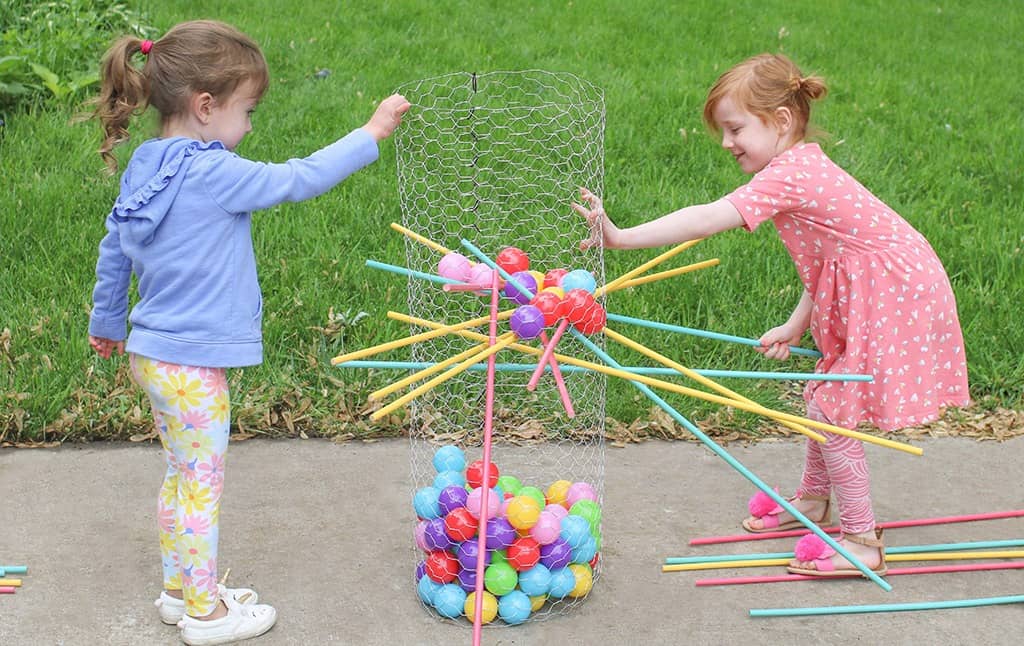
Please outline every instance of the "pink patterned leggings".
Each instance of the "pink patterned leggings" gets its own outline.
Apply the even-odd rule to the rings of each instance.
[[[828,440],[824,445],[808,437],[806,445],[805,465],[800,490],[805,493],[818,496],[829,496],[833,490],[839,511],[841,531],[845,534],[860,534],[874,529],[875,521],[870,495],[870,480],[863,442],[853,438],[822,431]],[[831,423],[813,400],[807,407],[807,417],[813,420]]]

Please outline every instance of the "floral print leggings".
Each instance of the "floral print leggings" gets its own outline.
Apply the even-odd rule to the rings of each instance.
[[[158,520],[164,588],[170,591],[182,590],[187,615],[201,617],[213,612],[218,601],[217,559],[219,532],[219,505],[223,486],[224,460],[229,438],[230,406],[225,369],[175,365],[131,353],[130,364],[134,378],[149,397],[155,422],[164,450],[167,467],[158,501]]]

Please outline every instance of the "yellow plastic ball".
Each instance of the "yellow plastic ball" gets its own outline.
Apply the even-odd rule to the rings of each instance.
[[[565,298],[565,291],[561,287],[557,286],[551,286],[543,289],[542,291],[548,291],[553,292],[558,295],[559,298]]]
[[[558,480],[548,487],[546,494],[546,500],[548,504],[556,504],[565,506],[568,490],[572,484],[569,480]]]
[[[538,287],[542,288],[544,284],[545,274],[542,272],[534,270],[529,270],[528,272],[535,280]]]
[[[576,598],[586,596],[592,588],[593,582],[593,574],[592,570],[588,564],[581,564],[573,563],[568,566],[575,576],[576,584],[569,596]]]
[[[498,609],[498,605],[497,598],[491,593],[485,590],[483,594],[481,623],[486,624],[492,622],[497,615]],[[471,592],[467,596],[464,606],[464,612],[467,618],[471,621],[475,621],[475,617],[476,601],[475,592]]]
[[[531,612],[535,612],[541,609],[547,599],[547,595],[545,594],[530,597],[531,605]]]
[[[506,517],[509,523],[516,529],[528,529],[532,527],[537,523],[541,509],[540,503],[535,499],[527,495],[520,495],[512,498],[509,502],[506,512]]]

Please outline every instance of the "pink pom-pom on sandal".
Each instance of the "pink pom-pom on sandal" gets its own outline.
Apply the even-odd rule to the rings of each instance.
[[[751,516],[742,521],[743,528],[750,533],[762,533],[772,531],[779,531],[802,526],[801,522],[795,519],[780,523],[779,515],[786,511],[767,494],[759,490],[748,500],[748,509]],[[830,497],[799,493],[788,501],[792,503],[797,500],[812,500],[825,501],[826,505],[821,517],[816,523],[821,525],[830,523]],[[756,527],[750,523],[755,519],[761,519],[762,527]]]
[[[813,533],[798,539],[794,551],[795,560],[786,569],[791,573],[809,576],[832,577],[864,576],[860,570],[852,566],[837,568],[831,557],[838,553],[822,539]],[[849,535],[841,538],[841,540],[879,549],[880,563],[872,571],[879,575],[885,575],[887,571],[884,543],[882,539],[883,528],[875,528],[875,539]],[[801,567],[793,563],[812,563],[814,567]]]

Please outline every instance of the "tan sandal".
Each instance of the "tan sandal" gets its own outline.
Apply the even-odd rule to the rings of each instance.
[[[799,520],[793,519],[784,523],[779,523],[779,515],[786,511],[762,491],[758,491],[750,500],[748,504],[751,516],[742,521],[742,527],[749,533],[761,533],[784,530],[804,526]],[[830,496],[822,496],[799,493],[787,501],[791,503],[798,500],[806,500],[825,501],[825,508],[820,519],[813,522],[820,526],[826,525],[831,522]],[[763,527],[755,527],[750,524],[755,517],[763,522]]]
[[[816,535],[812,534],[803,537],[798,541],[794,552],[797,558],[787,568],[789,573],[823,577],[832,577],[865,576],[860,570],[852,566],[837,569],[831,557],[837,552]],[[883,540],[883,528],[877,526],[874,531],[875,539],[855,536],[845,535],[839,539],[853,543],[879,549],[880,557],[879,565],[871,571],[880,576],[887,574],[887,567],[885,557],[885,548]],[[814,568],[808,568],[792,565],[796,562],[813,562]]]

